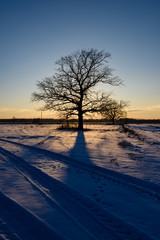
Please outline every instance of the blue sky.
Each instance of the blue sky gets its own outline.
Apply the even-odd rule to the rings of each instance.
[[[160,0],[50,0],[0,0],[0,28],[1,32],[0,45],[0,118],[17,117],[39,117],[40,113],[37,110],[39,104],[30,102],[31,93],[36,89],[36,81],[53,75],[55,71],[55,61],[61,57],[67,55],[76,50],[84,48],[94,48],[109,52],[112,56],[109,63],[110,67],[115,68],[115,74],[124,80],[125,86],[111,88],[110,86],[104,85],[102,90],[113,91],[113,97],[130,101],[130,106],[128,110],[128,116],[140,118],[160,118],[160,21]],[[52,117],[53,113],[44,112],[44,117]]]

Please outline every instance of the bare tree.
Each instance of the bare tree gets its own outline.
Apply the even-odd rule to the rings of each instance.
[[[101,111],[101,113],[106,119],[111,120],[112,120],[113,125],[115,124],[115,120],[119,120],[121,118],[125,118],[127,113],[126,112],[124,109],[129,105],[129,102],[125,101],[122,100],[118,102],[118,101],[111,99],[107,98],[106,101],[105,99],[101,105],[100,113]]]
[[[50,77],[38,82],[37,85],[39,91],[32,94],[32,101],[42,101],[45,103],[44,110],[54,110],[60,112],[65,112],[67,116],[71,116],[76,115],[78,116],[79,129],[82,130],[83,128],[83,115],[88,112],[92,113],[93,112],[98,111],[98,105],[103,98],[104,94],[99,94],[93,91],[95,86],[99,83],[110,84],[108,85],[116,86],[120,85],[122,81],[118,77],[114,77],[112,74],[113,70],[108,67],[108,59],[111,55],[108,53],[103,51],[99,51],[95,49],[91,49],[87,50],[79,50],[75,52],[70,55],[60,58],[56,63],[58,67],[56,72],[54,76]]]

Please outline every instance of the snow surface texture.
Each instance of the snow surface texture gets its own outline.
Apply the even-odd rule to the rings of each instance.
[[[87,125],[88,131],[78,131],[57,130],[57,125],[0,125],[0,239],[16,240],[63,239],[73,240],[86,239],[102,239],[106,240],[111,239],[140,239],[160,239],[160,125],[132,125],[125,126]]]

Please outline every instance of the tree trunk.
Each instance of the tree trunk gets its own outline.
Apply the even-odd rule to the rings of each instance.
[[[112,122],[114,126],[115,124],[115,118],[112,118]]]
[[[83,130],[83,114],[82,110],[79,110],[78,117],[78,128],[79,130]]]
[[[80,94],[81,96],[80,101],[78,107],[78,128],[79,130],[83,130],[83,113],[82,109],[83,95],[83,90],[84,89],[80,88]]]

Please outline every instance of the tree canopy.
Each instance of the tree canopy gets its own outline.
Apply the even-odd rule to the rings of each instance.
[[[104,51],[99,51],[96,49],[91,49],[87,50],[83,49],[75,52],[67,56],[60,58],[56,63],[57,68],[56,72],[53,76],[49,78],[45,78],[44,80],[37,82],[38,91],[32,94],[32,101],[42,101],[45,103],[43,109],[46,110],[52,110],[65,113],[67,117],[68,116],[78,115],[79,129],[83,129],[83,116],[87,113],[91,113],[99,111],[100,104],[99,103],[103,101],[104,95],[106,99],[107,94],[103,93],[99,93],[95,91],[94,87],[99,83],[110,84],[108,85],[117,86],[123,82],[117,76],[113,76],[113,71],[108,65],[108,59],[110,58],[110,54]]]
[[[121,119],[119,118],[124,118],[126,117],[126,113],[125,109],[129,104],[129,102],[121,100],[122,101],[117,101],[113,99],[108,99],[108,97],[105,102],[104,100],[102,104],[101,105],[101,111],[100,109],[101,114],[105,117],[105,119],[111,120],[114,125],[115,123],[115,121]]]

